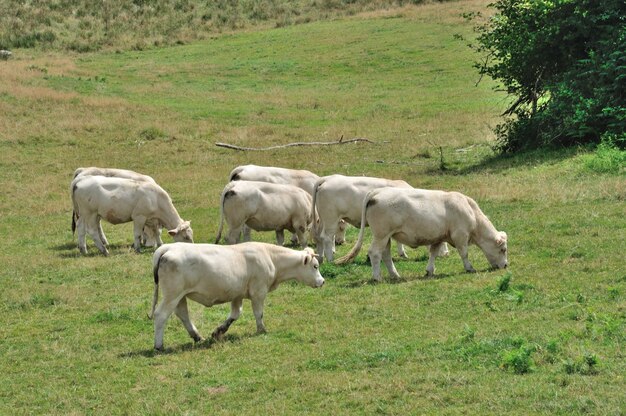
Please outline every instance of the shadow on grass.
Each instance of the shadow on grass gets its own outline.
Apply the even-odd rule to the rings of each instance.
[[[208,338],[198,342],[187,342],[187,343],[172,347],[166,347],[162,350],[158,351],[152,348],[128,352],[119,354],[118,358],[134,358],[139,357],[152,358],[156,356],[178,354],[184,352],[198,350],[208,350],[212,349],[214,345],[222,343],[238,343],[245,339],[251,338],[260,335],[258,334],[254,333],[249,335],[244,335],[226,334],[219,341],[212,338]]]
[[[483,172],[498,173],[514,168],[525,167],[533,167],[539,165],[546,165],[558,163],[566,159],[571,158],[580,152],[580,148],[562,148],[558,149],[541,149],[511,154],[500,154],[485,158],[481,162],[459,169],[452,169],[439,173],[446,174],[460,174],[479,173]]]
[[[76,243],[68,243],[64,244],[49,246],[49,250],[59,252],[58,256],[62,258],[76,258],[85,257],[89,258],[92,257],[105,256],[94,246],[87,245],[87,254],[81,254]],[[128,253],[136,253],[132,245],[120,243],[115,244],[111,244],[107,247],[109,251],[109,256],[118,255]],[[153,247],[142,247],[140,254],[149,253],[151,254],[157,249]]]

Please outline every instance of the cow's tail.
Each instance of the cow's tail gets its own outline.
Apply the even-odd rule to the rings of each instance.
[[[239,174],[243,171],[243,167],[242,166],[238,166],[232,170],[229,176],[229,182],[232,181],[240,180]]]
[[[149,315],[148,314],[149,319],[153,319],[158,298],[159,278],[159,270],[163,257],[167,250],[165,246],[163,246],[157,250],[154,255],[153,262],[154,289],[151,311]]]
[[[224,222],[224,203],[226,198],[234,194],[234,191],[230,191],[233,186],[230,182],[224,189],[221,195],[220,206],[220,222],[215,243],[218,244],[221,238]]]
[[[76,228],[76,224],[79,214],[78,207],[75,200],[75,195],[74,195],[77,188],[77,183],[73,180],[71,187],[71,198],[73,207],[72,216],[71,229],[74,236]]]
[[[360,229],[357,241],[355,245],[349,253],[344,256],[337,259],[335,261],[336,264],[345,264],[353,260],[358,254],[361,248],[363,243],[366,224],[366,216],[367,208],[375,203],[372,199],[374,193],[375,192],[371,191],[366,194],[366,196],[363,201],[362,207],[362,211]]]
[[[317,222],[317,212],[316,207],[317,193],[320,186],[325,182],[325,178],[321,178],[317,180],[313,189],[312,198],[311,213],[310,217],[312,221],[311,231],[313,232],[314,240],[315,242],[319,238],[319,234],[321,231]]]

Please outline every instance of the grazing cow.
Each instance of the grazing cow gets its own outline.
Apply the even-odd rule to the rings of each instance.
[[[286,229],[296,234],[302,247],[306,247],[307,241],[306,231],[310,228],[311,197],[307,192],[296,186],[253,181],[234,181],[226,185],[221,196],[221,218],[217,237],[215,243],[217,244],[221,237],[224,221],[228,222],[229,232],[226,239],[228,244],[235,244],[238,239],[244,225],[257,231],[266,231],[275,230],[278,244],[283,246],[284,238],[284,230]],[[244,239],[248,242],[250,237],[249,232],[244,232]]]
[[[245,165],[234,168],[229,175],[229,181],[245,180],[248,181],[257,181],[296,186],[304,190],[313,196],[314,188],[319,176],[307,170],[298,170],[276,167],[271,167],[252,165]],[[335,244],[343,244],[345,241],[345,230],[347,225],[342,219],[338,226],[338,231],[335,236]],[[292,236],[292,243],[297,243],[295,236]]]
[[[355,177],[339,175],[332,175],[320,178],[316,183],[313,193],[313,206],[312,211],[314,230],[313,235],[317,237],[317,252],[329,261],[333,261],[333,239],[337,232],[338,223],[342,219],[355,226],[360,227],[361,211],[361,204],[367,192],[373,189],[390,186],[408,188],[412,187],[404,180],[392,180],[368,177]],[[398,254],[404,257],[407,257],[401,245],[398,245]],[[316,211],[319,216],[319,224],[315,217]]]
[[[381,281],[380,263],[382,258],[391,277],[399,278],[398,272],[393,264],[390,252],[390,242],[391,238],[411,247],[430,245],[430,256],[427,268],[427,276],[434,275],[434,262],[441,245],[447,242],[456,247],[462,259],[466,272],[476,272],[468,260],[468,244],[476,244],[483,252],[493,268],[507,268],[507,233],[497,231],[472,198],[457,192],[450,192],[416,189],[383,188],[374,190],[368,193],[362,204],[361,228],[357,242],[350,253],[337,260],[339,264],[347,263],[357,255],[363,242],[364,228],[368,223],[373,235],[373,241],[368,252],[372,266],[374,280]]]
[[[150,317],[154,319],[155,337],[154,347],[158,350],[162,349],[164,328],[166,321],[173,312],[179,317],[191,337],[197,342],[202,339],[189,317],[187,305],[187,297],[208,307],[217,304],[231,302],[231,311],[229,317],[213,332],[212,337],[218,339],[227,332],[231,324],[238,319],[241,313],[243,299],[250,299],[257,326],[257,333],[266,333],[263,318],[264,301],[268,293],[277,288],[280,283],[293,279],[315,288],[320,288],[325,282],[319,271],[319,263],[310,248],[300,251],[264,243],[248,242],[239,245],[225,246],[206,244],[165,244],[155,251],[153,258],[153,267],[155,287]],[[159,306],[155,309],[158,298],[159,285],[162,292],[162,300]]]
[[[193,242],[193,234],[189,221],[185,221],[181,218],[173,205],[170,196],[156,183],[142,182],[130,179],[98,176],[79,176],[72,183],[72,198],[75,215],[78,219],[75,225],[78,229],[78,243],[81,253],[86,254],[86,247],[85,234],[89,234],[98,248],[103,254],[108,255],[108,251],[104,243],[106,239],[99,224],[100,217],[113,224],[134,221],[134,247],[136,251],[140,252],[140,239],[146,223],[156,224],[167,227],[169,235],[173,237],[175,241]]]
[[[74,173],[73,180],[80,176],[98,176],[113,177],[131,179],[142,182],[147,182],[156,184],[156,181],[150,176],[129,170],[112,168],[86,167],[88,168],[77,168]],[[146,227],[144,227],[142,238],[142,243],[147,247],[159,246],[163,244],[161,237],[162,229],[158,224],[154,224],[147,222]],[[101,228],[100,222],[98,222],[99,230],[101,236],[105,236]],[[76,217],[73,215],[73,228],[74,230]],[[106,245],[109,245],[105,237],[102,242]]]
[[[99,176],[123,178],[136,180],[136,181],[156,183],[156,182],[152,177],[136,172],[130,170],[110,168],[89,167],[85,168],[77,168],[74,173],[73,180],[80,176]]]

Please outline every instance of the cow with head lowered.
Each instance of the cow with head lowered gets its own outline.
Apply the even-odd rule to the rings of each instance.
[[[507,268],[507,234],[497,230],[472,198],[456,192],[416,189],[383,188],[370,191],[363,200],[362,206],[361,227],[357,243],[347,255],[337,260],[337,264],[344,264],[355,258],[362,246],[365,224],[369,225],[374,239],[368,252],[372,266],[374,280],[381,281],[380,263],[383,259],[391,277],[400,277],[391,258],[390,248],[391,238],[411,247],[430,245],[430,256],[427,268],[427,276],[433,276],[435,267],[434,262],[442,244],[449,243],[457,249],[467,272],[476,272],[468,260],[468,245],[475,244],[482,250],[493,268]]]
[[[231,312],[227,319],[213,331],[212,337],[218,339],[226,333],[233,322],[238,319],[242,311],[243,299],[250,299],[257,326],[257,334],[266,332],[263,320],[264,301],[269,292],[273,291],[283,282],[294,279],[311,287],[318,288],[324,284],[324,280],[319,271],[319,263],[310,248],[300,251],[265,243],[249,242],[230,246],[207,244],[165,244],[155,251],[153,258],[154,289],[151,316],[154,320],[155,339],[154,346],[157,350],[163,349],[163,337],[165,324],[171,314],[175,313],[182,322],[192,339],[199,342],[202,338],[189,318],[187,298],[209,307],[218,304],[231,302]],[[157,306],[159,287],[162,293],[162,302]]]
[[[300,188],[295,186],[253,181],[235,181],[227,184],[224,189],[221,196],[221,216],[219,228],[215,243],[217,244],[221,237],[224,221],[228,223],[229,231],[226,239],[228,244],[234,244],[238,242],[241,231],[244,230],[244,241],[250,241],[250,228],[259,231],[275,231],[278,245],[283,245],[285,229],[295,234],[304,249],[307,244],[307,233],[310,227],[311,196]]]
[[[76,168],[74,173],[72,183],[77,177],[88,176],[96,176],[113,177],[129,179],[141,182],[147,182],[156,184],[156,181],[150,176],[136,172],[131,170],[114,168],[86,167]],[[157,224],[147,222],[142,235],[142,244],[149,247],[155,246],[159,246],[163,244],[161,237],[162,228]],[[109,244],[106,238],[99,222],[99,233],[105,246]],[[73,219],[73,227],[74,229],[76,219],[74,214]]]
[[[100,218],[114,224],[134,222],[134,247],[136,251],[140,251],[140,242],[144,228],[147,223],[167,227],[169,235],[173,237],[175,241],[188,242],[193,242],[193,232],[188,221],[184,221],[179,215],[166,191],[155,183],[138,181],[124,178],[97,176],[78,176],[72,183],[72,200],[76,222],[72,228],[78,228],[78,246],[82,254],[87,253],[85,236],[89,233],[97,247],[103,254],[108,255],[104,235],[100,226]]]
[[[313,196],[314,188],[319,176],[307,170],[297,169],[291,169],[279,167],[251,165],[244,165],[236,167],[232,170],[229,176],[229,181],[255,181],[286,185],[292,185],[302,189]],[[347,225],[344,220],[340,220],[338,226],[338,230],[335,236],[335,244],[343,244],[345,241],[345,232]],[[294,234],[292,238],[292,243],[297,243],[297,238]]]

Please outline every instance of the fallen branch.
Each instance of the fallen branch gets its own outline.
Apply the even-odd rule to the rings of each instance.
[[[278,149],[297,146],[317,146],[340,145],[359,142],[376,143],[366,138],[356,138],[348,140],[343,140],[343,135],[338,141],[324,142],[300,142],[290,143],[283,145],[279,145],[261,148],[245,147],[238,146],[226,143],[215,143],[216,146],[241,151],[262,151]]]

